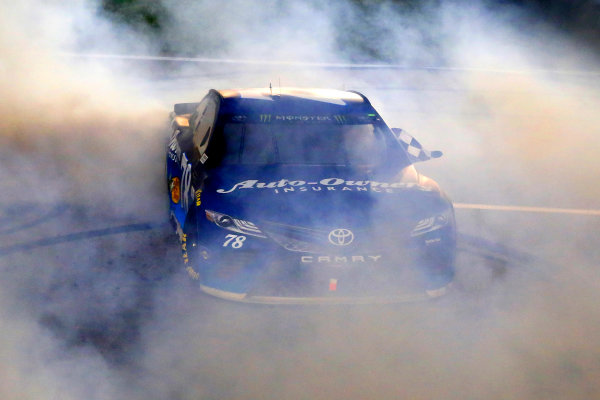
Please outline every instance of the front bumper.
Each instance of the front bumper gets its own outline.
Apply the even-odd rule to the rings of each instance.
[[[331,296],[297,297],[269,296],[253,295],[246,293],[240,293],[230,292],[214,288],[201,284],[200,289],[207,294],[219,298],[231,301],[254,304],[277,305],[358,305],[381,304],[390,304],[420,302],[437,298],[446,295],[451,289],[453,284],[451,282],[440,288],[432,290],[427,290],[417,293],[412,293],[378,296]]]
[[[243,247],[237,249],[225,246],[220,243],[204,243],[200,246],[210,257],[194,257],[199,262],[194,264],[195,273],[192,277],[197,280],[202,291],[216,297],[239,302],[265,304],[382,304],[423,301],[444,295],[449,289],[454,277],[454,265],[455,245],[453,225],[437,231],[429,233],[400,245],[398,241],[373,239],[378,245],[377,249],[357,248],[336,254],[324,254],[285,249],[278,244],[261,239],[248,238]]]

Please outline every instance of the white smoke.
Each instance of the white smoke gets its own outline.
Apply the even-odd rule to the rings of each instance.
[[[164,39],[177,54],[225,59],[323,63],[370,62],[377,58],[410,68],[357,70],[284,64],[214,64],[160,65],[71,57],[63,53],[147,54],[160,47],[128,28],[98,16],[99,3],[75,0],[66,2],[25,2],[3,5],[0,20],[0,163],[1,167],[0,229],[0,317],[4,328],[0,346],[0,397],[4,399],[225,398],[593,398],[598,396],[598,280],[597,221],[589,218],[456,210],[460,231],[533,255],[534,261],[493,274],[478,255],[461,254],[458,277],[471,281],[471,289],[430,304],[390,307],[281,309],[231,305],[202,297],[178,274],[169,280],[169,267],[177,263],[177,246],[164,240],[162,229],[86,239],[84,233],[134,223],[164,220],[163,148],[168,133],[167,116],[174,101],[198,101],[209,88],[291,85],[358,89],[370,98],[390,125],[407,128],[427,146],[443,149],[446,157],[417,167],[440,182],[456,202],[598,208],[598,95],[597,74],[550,73],[539,70],[597,71],[595,55],[516,9],[472,4],[431,4],[415,10],[380,1],[359,7],[348,2],[236,1],[162,2],[170,14]],[[49,211],[62,204],[68,210],[51,218]],[[58,237],[63,241],[49,246],[42,240]],[[31,208],[49,217],[36,220]]]

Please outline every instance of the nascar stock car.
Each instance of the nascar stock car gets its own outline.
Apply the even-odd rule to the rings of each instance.
[[[389,128],[365,96],[357,92],[320,89],[280,88],[275,91],[267,89],[210,90],[201,102],[176,104],[172,116],[172,131],[167,150],[166,169],[170,219],[179,238],[186,271],[204,292],[218,297],[245,302],[294,304],[399,302],[437,297],[445,293],[453,281],[456,246],[456,230],[452,203],[433,180],[418,173],[412,164],[442,155],[440,151],[430,152],[403,130]]]

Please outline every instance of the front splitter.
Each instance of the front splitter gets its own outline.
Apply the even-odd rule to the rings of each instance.
[[[246,293],[235,293],[213,288],[200,284],[200,289],[207,294],[219,298],[243,303],[280,305],[356,305],[379,304],[390,304],[416,302],[420,302],[434,299],[445,295],[452,287],[452,281],[445,286],[434,290],[427,290],[418,293],[378,296],[331,296],[309,297],[291,297],[269,296],[262,296],[250,295]]]

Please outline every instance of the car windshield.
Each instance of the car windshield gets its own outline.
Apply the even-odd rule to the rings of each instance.
[[[224,164],[247,164],[262,165],[271,164],[372,166],[386,158],[386,144],[382,132],[372,122],[347,124],[338,122],[330,123],[321,123],[313,121],[286,121],[289,123],[252,123],[229,122],[224,125],[223,134],[225,145],[225,156],[223,160]]]

